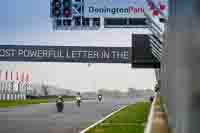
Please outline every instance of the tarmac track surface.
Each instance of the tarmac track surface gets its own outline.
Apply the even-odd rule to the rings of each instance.
[[[55,103],[35,105],[5,109],[0,109],[0,133],[78,133],[82,130],[106,116],[116,110],[124,106],[135,102],[135,100],[126,98],[120,99],[105,99],[99,104],[96,100],[84,101],[79,109],[74,102],[65,102],[64,109],[62,113],[58,113],[56,109]]]

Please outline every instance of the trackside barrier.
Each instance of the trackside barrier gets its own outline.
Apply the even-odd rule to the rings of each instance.
[[[149,116],[147,126],[145,130],[145,133],[169,133],[170,131],[169,125],[168,122],[168,117],[164,110],[163,111],[162,105],[163,103],[161,102],[161,98],[159,94],[160,93],[156,94],[156,95],[152,104],[151,110]]]
[[[155,105],[154,107],[157,97],[157,92],[152,103],[150,111],[148,118],[148,121],[146,126],[145,131],[144,133],[151,133],[153,120],[154,114],[154,109]]]

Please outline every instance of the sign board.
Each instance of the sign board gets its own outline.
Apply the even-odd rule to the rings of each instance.
[[[158,9],[159,9],[164,16],[168,17],[168,1],[170,0],[151,0],[153,3],[153,5],[154,3],[157,8]],[[148,1],[149,0],[147,0],[147,1]]]
[[[101,63],[130,63],[131,59],[131,48],[129,47],[89,47],[69,46],[37,46],[11,45],[0,45],[0,61],[30,61],[35,62],[33,61],[46,62],[70,62]]]
[[[148,35],[133,34],[132,37],[132,67],[135,68],[160,68],[160,63],[156,57],[152,54],[151,49],[150,43]]]
[[[97,17],[114,18],[143,18],[145,17],[143,13],[144,11],[144,2],[147,0],[84,0],[84,17],[94,18]]]
[[[167,1],[169,0],[146,0],[144,4],[144,8],[145,16],[148,16],[147,19],[148,20],[151,22],[153,21],[154,24],[158,26],[163,30],[164,30],[164,24],[160,22],[160,19],[162,19],[168,16],[168,5]]]

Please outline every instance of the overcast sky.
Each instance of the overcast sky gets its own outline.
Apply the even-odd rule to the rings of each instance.
[[[49,17],[49,0],[7,0],[1,1],[0,10],[0,16],[1,20],[0,25],[0,44],[4,44],[11,45],[9,44],[22,45],[54,45],[77,46],[131,46],[131,33],[148,33],[148,31],[143,29],[120,29],[93,31],[52,31],[52,25],[51,20]],[[139,89],[143,89],[148,88],[152,89],[155,83],[155,75],[153,69],[131,69],[131,66],[128,64],[95,64],[90,67],[86,64],[72,63],[31,63],[1,62],[0,68],[3,70],[22,71],[29,72],[32,74],[32,82],[36,82],[39,83],[43,82],[60,86],[66,88],[79,90],[83,91],[104,88],[118,89],[125,90],[129,87],[134,87]]]

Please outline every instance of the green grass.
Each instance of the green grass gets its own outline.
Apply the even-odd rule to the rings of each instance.
[[[0,101],[0,108],[6,108],[10,107],[23,106],[27,105],[34,104],[46,103],[55,102],[57,97],[47,97],[47,98],[31,99],[24,100],[8,101]],[[74,97],[64,97],[64,101],[71,101],[75,99]]]
[[[123,127],[125,126],[110,127],[105,127],[99,126],[95,128],[94,129],[87,132],[88,133],[144,133],[144,127],[134,126],[129,126]]]
[[[138,103],[129,106],[117,113],[112,116],[104,121],[100,124],[88,131],[87,133],[143,133],[144,131],[145,125],[147,121],[150,108],[150,103]]]
[[[48,103],[48,100],[46,99],[36,99],[28,100],[30,99],[26,100],[22,100],[10,101],[0,101],[0,107],[3,108],[11,107],[20,106],[18,105],[23,106],[31,104],[37,104],[44,103]]]

